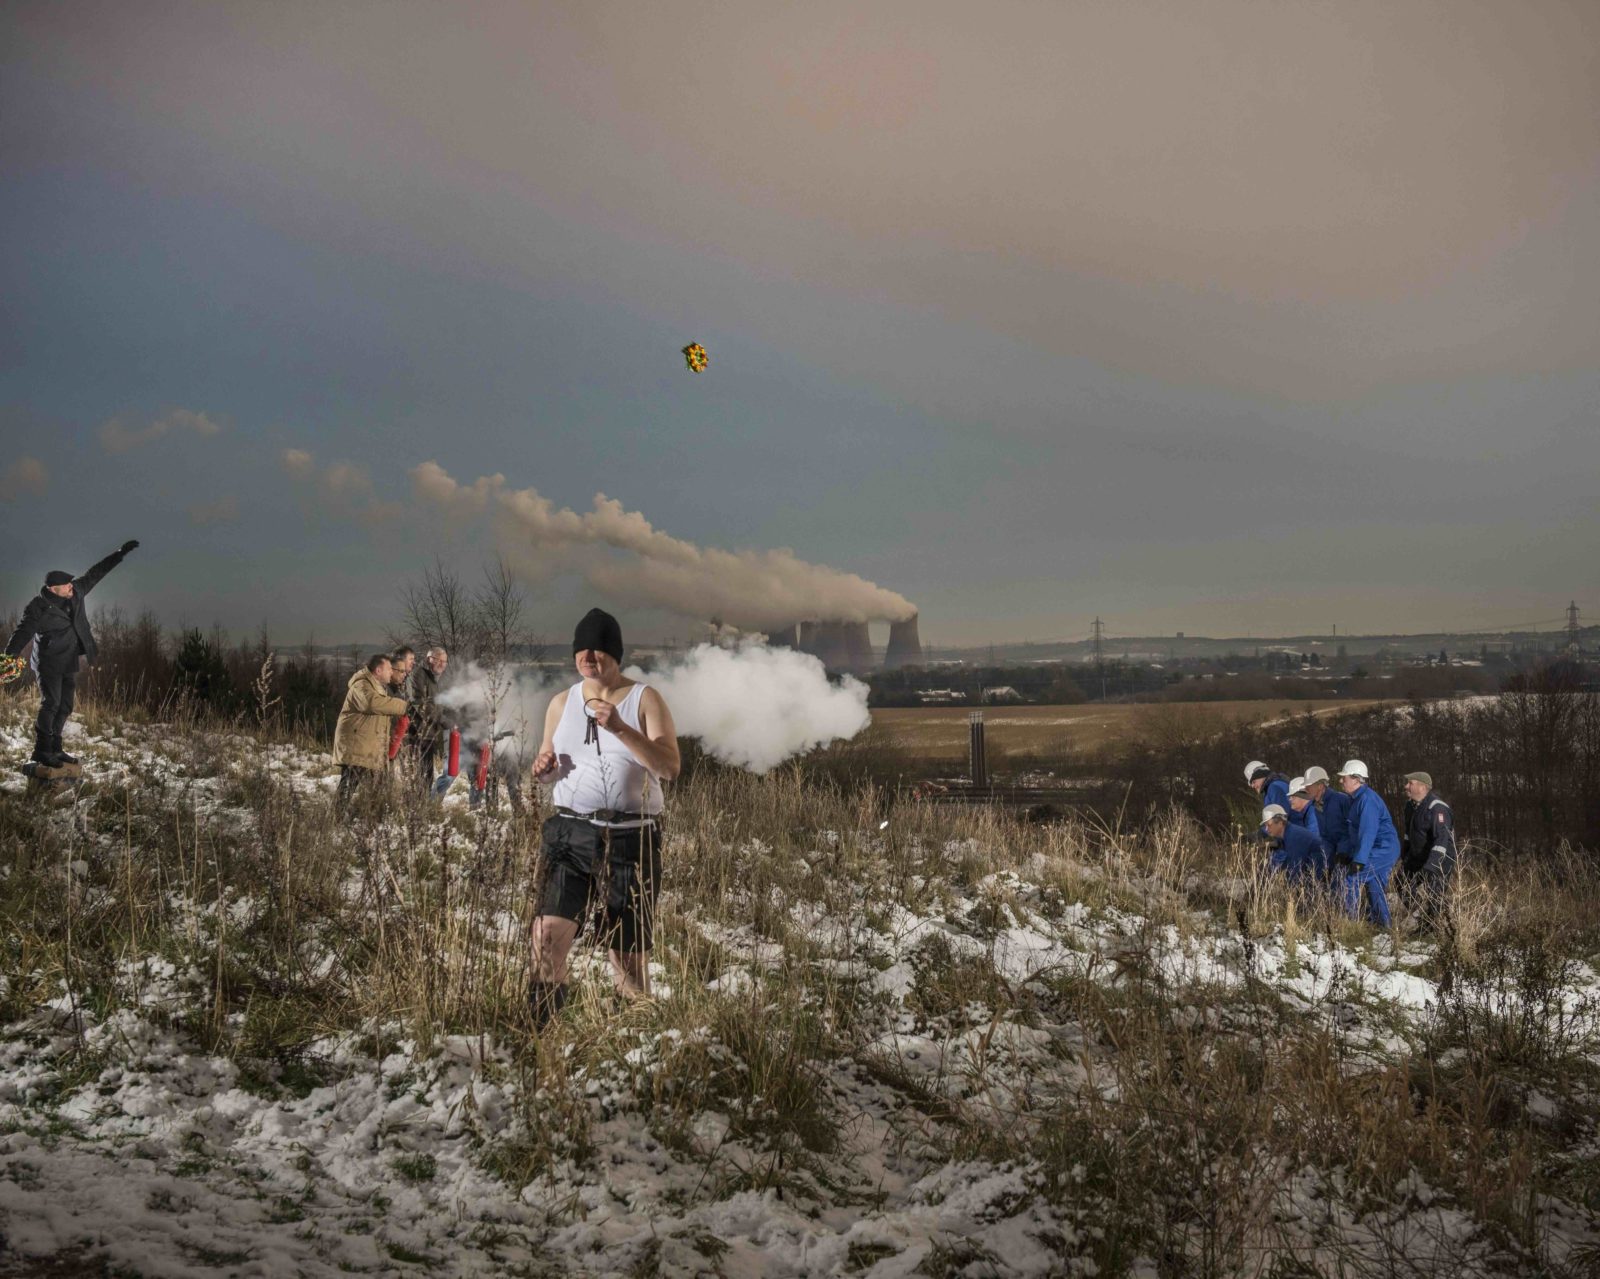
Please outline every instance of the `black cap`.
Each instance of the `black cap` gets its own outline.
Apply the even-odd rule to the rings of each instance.
[[[45,585],[51,587],[69,584],[74,581],[74,575],[69,572],[61,570],[53,570],[47,573],[45,580]]]
[[[620,625],[613,616],[599,608],[592,608],[579,622],[574,633],[573,654],[591,650],[607,653],[620,663],[623,656],[624,650]]]

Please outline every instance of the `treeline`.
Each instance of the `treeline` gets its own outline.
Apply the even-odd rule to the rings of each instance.
[[[1408,771],[1430,772],[1436,791],[1454,806],[1459,836],[1481,849],[1536,855],[1566,843],[1600,857],[1600,695],[1586,688],[1584,671],[1575,663],[1559,661],[1511,678],[1500,695],[1454,701],[1422,701],[1332,716],[1305,714],[1268,727],[1242,725],[1218,731],[1215,720],[1181,706],[1151,708],[1138,741],[1097,760],[1076,762],[1074,771],[1099,780],[1098,808],[1138,824],[1175,805],[1219,832],[1236,822],[1252,828],[1259,818],[1259,802],[1245,789],[1240,770],[1247,759],[1259,758],[1289,776],[1317,763],[1333,773],[1349,758],[1361,758],[1371,770],[1371,780],[1398,818],[1404,801],[1403,778]]]
[[[95,663],[79,674],[78,695],[118,710],[134,709],[163,718],[183,713],[204,715],[330,741],[348,680],[370,652],[353,646],[335,653],[318,650],[310,639],[291,651],[271,644],[265,628],[254,638],[234,640],[221,627],[165,630],[149,609],[131,616],[114,606],[91,614],[98,651]],[[407,644],[421,652],[434,644],[445,647],[454,660],[488,664],[537,662],[544,654],[544,644],[526,623],[526,599],[503,559],[485,564],[478,582],[468,582],[438,560],[400,588],[398,625],[387,629],[385,648]],[[15,616],[3,621],[6,635],[16,626]]]
[[[289,653],[271,645],[264,631],[255,638],[233,640],[221,628],[164,630],[151,610],[132,616],[110,607],[93,615],[98,654],[94,663],[79,674],[77,695],[120,710],[137,710],[162,718],[178,714],[198,714],[253,723],[260,727],[307,733],[320,739],[330,738],[346,680],[366,654],[352,648],[346,655],[319,654],[309,641]]]

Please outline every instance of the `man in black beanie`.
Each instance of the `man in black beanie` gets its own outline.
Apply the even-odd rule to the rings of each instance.
[[[594,606],[579,622],[574,631],[573,652],[575,656],[585,651],[590,651],[608,654],[620,664],[624,653],[620,624],[616,618],[604,610]]]
[[[30,601],[6,646],[6,655],[18,658],[32,640],[33,648],[30,665],[38,678],[41,696],[32,760],[53,768],[78,761],[62,750],[62,731],[74,705],[75,683],[81,659],[94,660],[97,650],[83,597],[139,543],[132,539],[78,577],[60,569],[48,573],[42,591]]]
[[[597,941],[609,951],[616,991],[624,997],[647,997],[655,911],[662,875],[663,786],[677,776],[681,762],[674,721],[660,692],[622,672],[623,645],[620,623],[604,610],[592,609],[574,629],[573,652],[577,682],[554,696],[546,712],[543,741],[533,765],[533,779],[549,786],[554,814],[543,823],[538,897],[531,935],[530,1010],[534,1027],[543,1032],[565,1003],[569,952],[588,920],[593,920]]]

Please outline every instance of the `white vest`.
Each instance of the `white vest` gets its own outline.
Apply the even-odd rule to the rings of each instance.
[[[663,811],[662,785],[611,731],[598,727],[599,743],[585,742],[589,720],[584,708],[583,686],[581,682],[570,689],[552,741],[560,772],[551,794],[554,804],[582,813],[607,810],[633,812],[653,816]],[[636,730],[641,730],[640,703],[647,684],[636,684],[616,708],[622,722]],[[640,822],[595,822],[599,825],[636,826]]]

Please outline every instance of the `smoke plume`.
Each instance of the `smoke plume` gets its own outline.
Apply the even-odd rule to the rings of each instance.
[[[699,546],[656,529],[645,516],[600,493],[587,513],[559,507],[533,489],[512,490],[501,474],[481,478],[463,486],[431,460],[411,471],[416,495],[456,522],[490,518],[503,550],[512,557],[537,558],[548,571],[548,556],[534,557],[535,552],[562,551],[584,546],[613,548],[624,556],[589,560],[581,566],[591,585],[601,592],[703,620],[717,617],[743,629],[774,630],[808,618],[855,622],[907,620],[916,610],[908,600],[859,576],[802,560],[788,549],[729,551]]]
[[[656,688],[666,701],[681,736],[697,738],[705,751],[717,760],[763,774],[791,757],[833,740],[850,738],[868,725],[867,686],[847,676],[840,684],[830,684],[821,661],[810,655],[748,643],[732,649],[705,644],[649,675],[630,668],[629,676]],[[575,680],[527,670],[499,676],[471,665],[436,698],[468,736],[482,741],[492,729],[513,734],[495,745],[496,754],[529,766],[538,751],[551,698]]]
[[[706,751],[720,761],[765,774],[786,759],[833,740],[851,738],[868,725],[867,686],[849,676],[836,685],[829,682],[820,659],[792,650],[748,644],[732,649],[702,644],[652,677],[639,676],[660,690],[682,735],[698,738]]]

